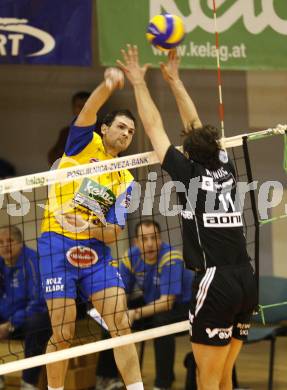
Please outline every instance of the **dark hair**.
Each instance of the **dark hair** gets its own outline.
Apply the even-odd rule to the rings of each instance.
[[[219,141],[221,137],[219,131],[216,127],[209,125],[205,125],[200,128],[193,128],[190,132],[186,137],[183,144],[183,150],[188,154],[189,158],[201,164],[206,168],[211,170],[215,170],[220,167],[219,152],[221,148]]]
[[[0,179],[4,179],[8,177],[12,177],[16,175],[16,170],[14,166],[8,161],[3,159],[0,159]]]
[[[108,126],[110,126],[113,122],[117,116],[123,116],[127,117],[133,121],[135,126],[136,126],[136,120],[132,113],[127,109],[118,109],[120,110],[115,110],[105,115],[101,122],[101,125],[104,124]]]
[[[8,226],[4,226],[0,227],[0,235],[2,230],[3,231],[8,230],[11,236],[18,242],[22,242],[22,233],[20,229],[16,226],[15,225],[12,225]]]
[[[81,99],[86,99],[87,101],[88,97],[89,99],[90,93],[86,91],[78,91],[80,92],[76,92],[72,97],[72,104],[75,104],[76,100]]]
[[[135,234],[137,238],[139,235],[139,228],[143,225],[149,226],[152,225],[158,230],[158,234],[159,233],[161,232],[161,228],[159,223],[151,219],[143,219],[138,222],[135,227]]]

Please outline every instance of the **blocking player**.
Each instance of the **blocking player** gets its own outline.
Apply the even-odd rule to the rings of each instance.
[[[65,184],[57,184],[51,187],[42,226],[42,232],[39,242],[39,251],[41,258],[41,274],[53,329],[53,333],[47,352],[68,348],[74,333],[76,314],[75,298],[79,287],[82,296],[89,298],[107,324],[112,337],[130,333],[123,282],[117,270],[108,263],[112,260],[109,244],[117,240],[125,223],[125,214],[133,179],[129,171],[123,170],[113,173],[79,179]],[[124,80],[122,71],[110,67],[105,74],[105,80],[94,90],[71,128],[63,156],[58,169],[100,160],[104,161],[117,157],[119,153],[127,149],[131,142],[135,131],[135,119],[128,110],[113,112],[105,118],[101,127],[102,138],[94,131],[98,111],[115,89],[122,88]],[[134,344],[114,349],[116,363],[128,390],[142,390],[143,388],[137,353]],[[67,365],[67,360],[47,365],[48,389],[63,389]],[[75,172],[80,172],[79,167],[75,167]]]
[[[160,114],[151,97],[144,78],[148,65],[139,66],[137,47],[128,45],[127,50],[122,51],[124,62],[117,61],[133,86],[138,109],[144,128],[163,167],[174,180],[182,183],[186,191],[178,194],[180,201],[184,208],[183,216],[183,233],[184,259],[188,267],[196,271],[193,295],[189,318],[190,319],[192,347],[198,369],[198,381],[200,390],[232,390],[232,368],[250,326],[250,318],[257,301],[255,279],[246,247],[242,224],[242,216],[235,203],[236,183],[234,170],[226,152],[222,150],[219,131],[214,127],[202,124],[192,101],[178,75],[178,59],[175,52],[170,52],[168,63],[161,66],[163,75],[169,84],[174,95],[185,127],[186,137],[183,146],[184,154],[180,153],[170,142],[163,125]],[[213,211],[206,209],[206,200],[210,199],[212,194],[215,201]],[[189,196],[197,180],[199,184],[197,199]]]

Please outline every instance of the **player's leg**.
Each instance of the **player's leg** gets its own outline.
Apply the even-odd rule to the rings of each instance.
[[[78,268],[71,265],[68,261],[66,254],[69,249],[75,245],[74,241],[54,233],[44,233],[38,241],[38,249],[40,256],[40,270],[44,291],[44,295],[47,303],[52,329],[52,335],[47,347],[47,352],[52,352],[70,347],[70,342],[74,335],[76,312],[75,297],[76,299],[76,281],[78,278]],[[48,387],[57,388],[63,387],[68,364],[68,360],[47,365]]]
[[[25,321],[25,347],[24,345],[25,358],[31,357],[45,353],[47,343],[51,336],[51,332],[50,321],[49,316],[47,311],[43,311],[45,312],[35,313]],[[37,386],[39,380],[39,376],[42,369],[42,367],[41,366],[23,370],[23,376],[22,374],[23,383],[33,384],[31,385]]]
[[[218,269],[213,267],[206,270],[206,272],[197,275],[194,281],[194,289],[189,318],[191,327],[190,330],[191,336],[192,348],[197,367],[199,390],[219,390],[222,377],[226,361],[230,348],[235,314],[242,301],[242,293],[241,288],[234,277],[233,270],[228,267]]]
[[[232,339],[230,345],[230,347],[225,363],[222,376],[220,383],[220,390],[232,390],[232,373],[235,362],[242,347],[243,342],[240,340],[233,338]]]
[[[237,357],[242,347],[244,341],[247,339],[250,326],[252,313],[257,303],[257,288],[253,270],[249,263],[234,270],[236,273],[236,279],[240,281],[240,285],[242,286],[243,296],[241,307],[241,312],[236,315],[232,333],[232,337],[229,354],[228,354],[220,385],[221,390],[232,390],[232,374],[234,365]]]
[[[213,346],[200,344],[196,343],[192,343],[192,349],[195,359],[198,371],[198,384],[200,390],[219,390],[220,383],[225,365],[226,360],[229,352],[230,347],[229,345],[223,346]]]
[[[111,287],[104,290],[96,292],[92,295],[92,302],[105,321],[109,329],[111,337],[115,337],[131,333],[127,312],[126,296],[123,288]],[[114,354],[117,366],[121,374],[126,386],[136,383],[142,382],[138,357],[135,345],[133,343],[125,346],[119,347],[114,349]]]
[[[70,347],[72,339],[74,335],[76,312],[75,300],[70,298],[56,298],[54,299],[48,299],[47,304],[51,321],[52,329],[53,333],[47,347],[46,353],[65,349]],[[47,369],[48,387],[57,388],[64,386],[65,377],[69,360],[64,361],[61,361],[47,365]]]

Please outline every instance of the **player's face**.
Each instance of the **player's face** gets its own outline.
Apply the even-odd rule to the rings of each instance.
[[[145,261],[152,261],[156,262],[158,255],[161,243],[160,234],[157,229],[153,224],[149,225],[144,225],[144,224],[139,226],[138,231],[138,235],[135,241],[136,245],[138,246]]]
[[[133,120],[123,115],[118,115],[120,116],[116,116],[114,120],[110,126],[104,126],[102,129],[103,137],[103,141],[107,151],[116,156],[121,152],[127,149],[131,142],[135,131],[135,125]]]
[[[9,231],[10,230],[6,229],[0,231],[0,257],[2,257],[7,265],[15,263],[15,262],[21,251],[22,247],[22,243],[17,241]]]

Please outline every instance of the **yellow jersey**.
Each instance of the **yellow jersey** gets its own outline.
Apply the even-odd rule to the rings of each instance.
[[[119,225],[123,227],[125,223],[126,210],[129,202],[133,181],[133,177],[128,170],[123,170],[95,176],[82,178],[65,183],[57,183],[50,186],[48,199],[45,209],[41,232],[55,232],[69,238],[78,240],[90,238],[88,230],[74,232],[74,229],[70,229],[62,220],[62,215],[68,213],[76,213],[86,220],[90,220],[95,223],[110,223]],[[100,136],[94,132],[94,126],[84,127],[71,126],[70,132],[66,145],[64,154],[57,169],[65,168],[97,161],[107,160],[114,157],[105,152],[105,150]]]

